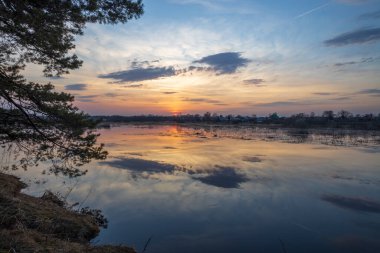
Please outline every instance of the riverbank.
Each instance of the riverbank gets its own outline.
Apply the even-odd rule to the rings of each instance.
[[[96,253],[117,253],[115,252],[135,253],[134,249],[124,246],[93,246],[89,242],[98,235],[100,231],[99,217],[93,214],[81,212],[67,206],[60,198],[49,192],[45,193],[43,197],[34,197],[21,193],[21,190],[28,186],[15,176],[0,173],[0,252],[44,252],[48,253],[58,252],[83,253],[81,252]]]

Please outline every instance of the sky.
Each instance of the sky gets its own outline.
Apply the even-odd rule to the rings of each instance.
[[[126,115],[157,114],[164,115],[213,112],[222,114],[265,115],[275,112],[285,115],[303,112],[321,113],[325,110],[346,110],[356,113],[380,113],[380,0],[162,0],[143,0],[145,13],[140,19],[131,21],[125,24],[111,25],[88,24],[83,36],[77,37],[75,53],[84,61],[83,67],[59,79],[45,80],[52,82],[57,90],[72,93],[76,98],[76,106],[92,115]],[[32,68],[27,71],[30,76],[41,80],[42,72]]]

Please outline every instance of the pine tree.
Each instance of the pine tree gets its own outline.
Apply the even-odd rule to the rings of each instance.
[[[116,24],[120,22],[124,23],[131,19],[140,17],[143,13],[143,5],[141,0],[51,0],[35,1],[21,0],[0,0],[0,143],[3,149],[16,154],[23,153],[17,163],[13,163],[11,168],[15,169],[20,167],[25,168],[49,160],[53,163],[49,171],[56,173],[62,173],[69,176],[78,176],[85,173],[78,168],[93,159],[104,159],[107,154],[102,145],[96,143],[97,135],[93,130],[96,124],[91,118],[73,105],[74,97],[69,94],[55,91],[52,83],[42,84],[27,81],[22,73],[26,65],[31,63],[44,66],[44,75],[48,77],[59,76],[80,67],[83,62],[74,54],[70,54],[70,50],[75,48],[75,36],[83,34],[86,23]]]

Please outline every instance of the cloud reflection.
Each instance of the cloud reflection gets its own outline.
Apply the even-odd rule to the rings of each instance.
[[[172,173],[175,171],[176,167],[175,165],[147,160],[135,158],[118,158],[114,160],[99,162],[99,164],[107,165],[115,168],[124,169],[134,172],[141,173],[145,172],[150,174],[159,173]]]
[[[225,188],[239,188],[241,183],[243,183],[249,181],[248,177],[247,176],[243,174],[237,173],[235,169],[230,167],[223,167],[217,166],[218,170],[208,172],[208,175],[204,177],[193,177],[194,179],[199,181],[205,184],[218,187]]]
[[[330,194],[326,194],[321,197],[322,200],[329,202],[334,205],[347,209],[353,210],[356,211],[369,212],[380,213],[380,202],[375,201],[364,198],[358,197],[347,197],[338,195]]]

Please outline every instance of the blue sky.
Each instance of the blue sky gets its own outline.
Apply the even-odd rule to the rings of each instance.
[[[337,110],[345,109],[357,113],[380,113],[380,0],[333,0],[329,1],[313,0],[252,1],[234,0],[144,0],[145,13],[140,19],[116,26],[92,24],[87,26],[84,36],[78,37],[75,52],[84,62],[84,66],[61,79],[53,81],[57,88],[75,94],[78,106],[90,114],[120,114],[124,115],[143,114],[203,113],[207,111],[221,113],[266,115],[272,111],[287,115],[299,112],[321,112],[328,109]],[[34,76],[35,71],[29,70],[30,75]]]

